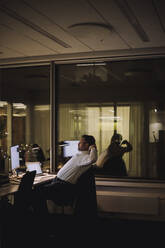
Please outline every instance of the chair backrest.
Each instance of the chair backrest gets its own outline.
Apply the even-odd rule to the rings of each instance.
[[[36,173],[35,169],[34,171],[27,171],[23,177],[22,178],[19,186],[18,191],[27,191],[25,192],[30,191],[32,190],[32,185],[33,187],[34,180]]]
[[[21,211],[23,212],[27,210],[31,203],[32,199],[32,189],[34,180],[36,173],[36,171],[32,171],[30,172],[28,171],[22,178],[17,192],[16,193],[14,199],[14,206],[16,210]]]
[[[89,168],[86,172],[82,174],[78,180],[77,185],[77,199],[75,209],[75,214],[84,216],[96,217],[97,215],[97,207],[96,190],[95,177],[93,168]]]

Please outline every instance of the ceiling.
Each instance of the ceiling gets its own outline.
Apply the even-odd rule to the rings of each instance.
[[[165,0],[147,0],[143,1],[131,0],[54,0],[0,0],[0,65],[30,61],[48,61],[53,60],[57,61],[77,59],[118,57],[140,55],[153,55],[157,56],[165,54]]]

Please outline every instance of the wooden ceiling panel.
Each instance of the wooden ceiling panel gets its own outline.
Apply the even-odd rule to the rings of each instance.
[[[24,32],[28,31],[29,27],[33,31],[37,31],[37,36],[31,35],[28,33],[30,37],[34,37],[44,45],[49,45],[60,53],[65,53],[76,52],[78,49],[84,52],[85,52],[89,51],[88,47],[83,44],[79,41],[77,40],[73,37],[55,22],[54,17],[54,13],[52,17],[46,10],[45,5],[44,5],[42,9],[42,4],[40,1],[31,2],[31,4],[17,0],[15,1],[10,3],[8,7],[11,11],[11,13],[16,13],[17,17],[21,19],[24,24]],[[61,43],[66,43],[67,47],[61,45],[56,42],[56,39],[61,41]],[[41,3],[41,7],[39,9],[38,7]],[[20,31],[20,27],[16,27],[19,29]],[[50,7],[49,5],[49,9],[51,9]]]
[[[100,28],[99,24],[106,24],[104,20],[97,12],[94,8],[85,1],[78,1],[64,1],[52,2],[51,9],[47,6],[46,2],[42,2],[40,7],[40,11],[55,23],[68,32],[88,48],[92,51],[93,50],[106,50],[110,49],[110,50],[119,48],[120,49],[125,49],[129,47],[125,44],[124,44],[121,38],[114,32],[112,33],[109,29]],[[33,5],[35,10],[39,4],[39,0],[36,0]],[[79,26],[74,27],[76,28],[71,28],[71,26],[77,24],[82,24]],[[98,27],[93,25],[89,24],[98,24]],[[69,52],[68,48],[65,52]],[[88,25],[82,25],[86,23]],[[85,50],[81,50],[82,53]],[[73,47],[76,45],[72,46]]]
[[[149,0],[145,1],[140,1],[132,0],[128,0],[128,3],[132,10],[135,14],[139,22],[147,34],[149,38],[149,42],[147,42],[147,46],[150,47],[160,46],[164,46],[165,42],[165,33],[162,28],[161,23],[159,12],[158,13],[159,10],[155,8],[156,6],[152,3],[154,2]],[[163,8],[165,12],[165,3],[163,6],[162,4],[162,10]]]
[[[69,0],[64,0],[56,1],[48,0],[44,1],[38,0],[1,0],[0,3],[0,64],[12,62],[21,59],[30,60],[34,60],[48,58],[60,60],[67,58],[73,59],[74,57],[81,58],[106,57],[112,55],[113,57],[118,56],[128,55],[149,54],[165,54],[165,20],[164,16],[165,6],[165,1],[161,0],[145,1],[129,0],[125,1],[121,0]]]
[[[2,35],[0,41],[0,45],[3,47],[7,47],[18,53],[20,53],[20,57],[24,56],[39,55],[42,53],[43,54],[50,54],[50,49],[47,48],[43,46],[34,40],[30,39],[30,38],[20,34],[20,33],[15,32],[14,30],[10,30],[10,32],[7,32],[8,35],[6,35],[6,30],[7,28],[4,26],[0,25],[0,32]],[[4,33],[5,35],[3,35]]]
[[[97,0],[92,0],[92,3],[95,7],[105,19],[105,20],[113,26],[115,31],[127,45],[130,49],[137,48],[141,48],[148,47],[148,44],[143,42],[134,28],[131,24],[129,20],[125,15],[125,11],[124,13],[123,10],[117,0],[115,1],[111,1],[101,0],[103,1]]]
[[[14,57],[25,56],[19,52],[5,46],[1,46],[0,44],[0,59],[10,58],[11,56]]]

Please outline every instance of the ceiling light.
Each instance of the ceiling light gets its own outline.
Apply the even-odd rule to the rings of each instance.
[[[34,110],[39,111],[43,111],[50,110],[50,105],[36,105],[34,108]]]
[[[112,32],[113,31],[114,31],[113,25],[112,27],[110,24],[109,24],[94,22],[87,22],[83,23],[78,23],[68,26],[69,29],[72,29],[78,27],[88,27],[88,26],[93,28],[94,27],[100,27],[108,30]]]
[[[16,117],[25,117],[27,115],[24,113],[14,113],[13,116]]]
[[[117,121],[121,120],[121,117],[117,116],[109,117],[111,116],[101,116],[103,117],[99,117],[99,119],[110,120],[119,120]]]
[[[13,103],[13,107],[16,109],[26,109],[26,105],[25,105],[22,103]]]
[[[3,106],[7,105],[7,102],[3,101],[0,101],[0,107],[5,107]]]
[[[79,67],[92,66],[104,66],[107,64],[105,62],[101,62],[99,63],[83,63],[77,64],[75,65]]]

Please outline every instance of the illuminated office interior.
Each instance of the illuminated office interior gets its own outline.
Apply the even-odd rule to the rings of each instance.
[[[45,156],[45,160],[43,166],[45,170],[49,169],[50,165],[50,109],[49,84],[50,86],[49,77],[49,67],[45,66],[47,67],[42,68],[38,67],[18,68],[14,69],[8,69],[1,71],[1,75],[4,81],[1,85],[1,91],[3,95],[0,107],[1,111],[1,151],[3,158],[4,156],[3,165],[5,162],[5,168],[1,168],[1,171],[11,171],[10,156],[10,147],[16,145],[20,145],[20,153],[21,155],[21,150],[26,151],[31,144],[37,144],[41,147],[43,151]],[[43,76],[38,74],[42,69]],[[36,81],[31,83],[32,78]],[[43,82],[43,77],[45,81]],[[7,76],[10,75],[10,78]]]
[[[165,143],[165,82],[165,40],[164,1],[145,1],[119,0],[99,1],[95,0],[85,1],[66,1],[14,0],[16,1],[4,0],[0,4],[0,121],[0,172],[10,172],[11,168],[10,159],[10,146],[18,145],[25,151],[31,144],[37,144],[42,148],[45,158],[42,165],[44,171],[57,172],[66,161],[63,155],[63,142],[68,141],[79,140],[82,134],[90,134],[95,137],[99,156],[107,148],[114,132],[120,133],[122,137],[131,143],[133,150],[123,156],[129,176],[124,177],[118,176],[113,177],[103,171],[96,171],[95,175],[97,190],[98,208],[100,212],[145,216],[155,219],[165,217],[165,197],[164,193],[165,183],[165,157],[164,153]],[[125,210],[125,200],[128,204]],[[135,201],[140,204],[133,205]]]
[[[133,147],[132,151],[124,155],[124,158],[128,173],[128,177],[147,179],[163,179],[163,174],[160,175],[159,168],[162,172],[160,157],[163,159],[162,151],[164,146],[164,86],[162,80],[164,76],[164,59],[147,59],[143,60],[107,61],[103,63],[85,64],[54,65],[54,67],[58,67],[55,84],[57,87],[58,96],[56,101],[57,121],[56,145],[57,149],[56,153],[57,161],[53,170],[56,171],[63,165],[62,163],[60,142],[67,140],[79,140],[81,136],[85,133],[93,135],[96,139],[97,149],[99,154],[106,149],[115,130],[123,136],[123,139],[129,140]],[[2,153],[5,158],[6,168],[0,168],[10,170],[9,166],[10,158],[10,146],[19,145],[25,148],[30,144],[38,144],[43,150],[46,159],[43,164],[45,170],[50,169],[50,123],[51,115],[50,98],[51,94],[50,89],[50,65],[42,65],[40,66],[30,66],[26,67],[1,69],[1,85],[2,99],[0,107],[1,111],[1,147]]]

